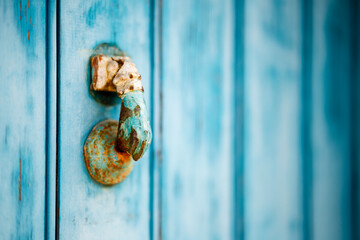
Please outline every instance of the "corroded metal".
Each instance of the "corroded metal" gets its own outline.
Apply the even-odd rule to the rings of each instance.
[[[87,139],[84,148],[84,155],[87,168],[92,178],[101,183],[109,185],[120,182],[130,174],[133,164],[133,159],[136,161],[141,158],[148,148],[151,142],[152,134],[144,98],[144,91],[141,81],[141,77],[135,65],[130,58],[123,56],[112,56],[99,54],[91,57],[92,77],[91,89],[95,91],[116,92],[121,100],[121,108],[119,122],[112,120],[105,120],[94,127]]]
[[[117,146],[120,151],[126,152],[132,155],[133,159],[136,161],[141,158],[148,148],[151,142],[152,134],[147,111],[142,91],[133,91],[123,95],[122,97],[121,110],[119,120],[119,124],[117,138]]]
[[[120,96],[129,92],[134,91],[140,90],[143,91],[143,89],[141,81],[141,76],[138,72],[136,66],[130,59],[131,58],[123,58],[123,64],[120,68],[113,80],[113,83],[115,87],[116,85],[116,90],[117,92]]]
[[[100,54],[95,56],[91,58],[92,76],[92,81],[91,88],[96,91],[102,91],[117,92],[119,96],[126,93],[139,90],[144,91],[141,82],[141,75],[139,74],[135,64],[131,61],[129,57],[119,56],[113,56],[111,57]]]
[[[89,90],[90,95],[92,96],[94,100],[104,105],[111,106],[117,105],[121,103],[121,99],[118,95],[116,91],[116,87],[112,85],[111,81],[112,81],[111,76],[116,68],[117,68],[115,64],[111,62],[110,66],[103,64],[106,68],[110,69],[109,70],[109,76],[107,75],[105,81],[107,82],[110,80],[107,90],[100,90],[102,85],[96,85],[94,90],[94,84],[95,80],[98,81],[94,77],[95,74],[102,74],[96,71],[101,68],[93,66],[97,63],[93,61],[95,60],[96,56],[106,56],[105,60],[110,59],[113,61],[117,61],[119,57],[125,57],[125,53],[114,44],[105,43],[101,43],[93,49],[91,51],[92,55],[91,55],[89,60],[90,74],[88,79],[88,83],[90,87]],[[100,80],[96,83],[101,83],[101,76],[99,76]],[[105,68],[107,74],[108,70]]]
[[[117,61],[114,58],[106,56],[105,56],[101,54],[95,56],[91,59],[92,75],[92,82],[91,86],[93,90],[98,91],[105,91],[116,92],[116,87],[113,85],[112,80],[122,64],[121,60]]]
[[[130,173],[133,167],[133,163],[131,155],[127,153],[118,151],[115,146],[118,124],[118,122],[114,120],[106,120],[97,124],[92,130],[85,143],[84,150],[84,156],[87,169],[93,179],[105,185],[110,185],[118,183],[125,179]]]

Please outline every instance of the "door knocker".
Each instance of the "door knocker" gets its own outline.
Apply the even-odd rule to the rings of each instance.
[[[152,134],[145,102],[144,97],[144,90],[141,81],[141,76],[138,72],[136,67],[129,57],[118,55],[107,55],[100,53],[91,58],[92,81],[90,87],[92,91],[99,91],[112,93],[116,93],[121,101],[121,105],[119,121],[113,120],[105,120],[97,124],[92,130],[88,136],[84,146],[84,157],[87,169],[92,178],[98,182],[106,185],[110,185],[118,183],[125,179],[130,173],[133,167],[133,160],[138,161],[149,147],[152,138]]]

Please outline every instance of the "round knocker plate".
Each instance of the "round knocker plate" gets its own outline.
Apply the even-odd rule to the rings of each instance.
[[[118,125],[118,121],[112,120],[104,120],[96,125],[92,130],[87,139],[84,146],[84,156],[87,169],[92,178],[98,182],[107,185],[112,185],[123,181],[130,173],[133,167],[133,162],[130,154],[120,152],[115,149],[115,144]]]

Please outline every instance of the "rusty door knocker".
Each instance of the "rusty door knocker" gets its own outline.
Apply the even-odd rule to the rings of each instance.
[[[147,111],[144,99],[144,91],[141,81],[141,76],[138,72],[136,67],[129,57],[116,55],[105,55],[101,53],[91,58],[92,81],[90,87],[94,91],[116,92],[121,101],[121,105],[119,121],[111,120],[105,120],[97,124],[92,130],[87,138],[84,147],[84,157],[87,169],[92,178],[98,182],[106,185],[110,185],[118,183],[125,179],[130,173],[133,167],[133,160],[136,161],[141,158],[148,148],[151,142],[152,134]]]

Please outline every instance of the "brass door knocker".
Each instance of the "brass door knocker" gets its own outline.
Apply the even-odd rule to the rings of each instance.
[[[118,183],[125,179],[130,173],[133,167],[133,160],[138,161],[149,147],[152,137],[152,133],[147,110],[144,98],[144,90],[141,81],[141,77],[135,65],[129,57],[116,55],[107,55],[100,53],[91,58],[92,81],[90,87],[94,91],[103,91],[116,93],[121,100],[121,105],[119,121],[111,120],[105,120],[97,124],[92,130],[87,138],[84,147],[84,157],[87,169],[92,178],[98,182],[106,185],[110,185]]]

